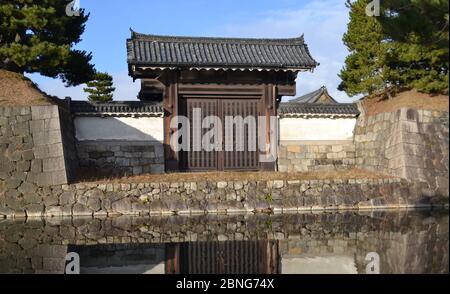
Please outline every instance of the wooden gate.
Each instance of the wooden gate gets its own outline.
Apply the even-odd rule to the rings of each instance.
[[[190,150],[181,152],[180,156],[181,162],[181,168],[186,171],[208,171],[259,170],[260,166],[258,158],[258,120],[260,103],[260,99],[251,99],[235,98],[231,99],[213,98],[183,98],[180,102],[180,112],[187,117],[190,123]],[[215,116],[219,118],[222,124],[222,145],[220,151],[207,151],[203,149],[200,151],[193,151],[193,125],[202,125],[203,119],[209,116]],[[227,130],[225,117],[243,117],[245,124],[243,129],[233,123],[233,128]],[[200,122],[195,116],[194,112],[196,108],[201,110]],[[225,147],[226,142],[230,143],[233,151],[225,151]],[[239,139],[243,140],[243,149],[239,150],[237,143]],[[204,136],[211,129],[202,129],[201,136]],[[254,140],[249,143],[249,138]]]

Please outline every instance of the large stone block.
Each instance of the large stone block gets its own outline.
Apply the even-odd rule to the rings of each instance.
[[[35,184],[27,182],[23,182],[18,188],[18,191],[23,194],[31,194],[36,192],[37,188],[37,186]]]
[[[23,136],[29,134],[29,123],[27,122],[24,122],[20,123],[12,124],[11,127],[13,134],[17,136]]]
[[[0,126],[4,126],[9,125],[9,121],[7,117],[4,117],[0,116]]]
[[[75,196],[74,192],[70,191],[65,191],[67,192],[63,192],[60,196],[59,202],[62,206],[66,205],[70,205],[75,203]]]
[[[57,106],[52,105],[50,106],[32,106],[31,109],[32,119],[35,120],[41,120],[45,119],[58,118],[59,116],[59,110]]]
[[[40,159],[36,159],[31,162],[31,166],[30,168],[31,172],[35,173],[39,173],[43,171],[42,168],[42,160]]]
[[[44,122],[44,130],[47,131],[59,131],[61,128],[59,116],[55,118],[45,119]]]
[[[47,145],[51,144],[62,143],[62,140],[61,131],[57,130],[58,131],[46,131],[38,132],[33,134],[33,141],[35,145],[36,146],[40,146]]]
[[[47,186],[51,186],[53,184],[52,179],[52,173],[46,172],[48,173],[43,173],[45,172],[37,174],[37,182],[38,186],[43,187]]]
[[[17,162],[16,166],[16,170],[19,172],[26,172],[30,171],[30,166],[31,162],[29,161],[19,161],[21,162]]]
[[[47,145],[48,149],[48,156],[51,157],[60,157],[64,156],[64,153],[63,144],[59,143],[55,143],[57,144],[51,144]]]
[[[21,185],[22,181],[22,179],[14,178],[15,177],[11,177],[7,179],[6,179],[5,183],[8,188],[12,189],[16,189]]]
[[[123,198],[123,199],[116,201],[112,203],[112,208],[113,212],[122,214],[126,215],[127,214],[132,214],[132,204],[131,199],[127,198]]]
[[[43,187],[53,186],[58,185],[67,184],[67,178],[66,174],[64,170],[60,170],[62,171],[50,172],[44,172],[37,174],[37,182],[38,186]]]
[[[47,145],[44,145],[40,146],[36,146],[33,148],[34,156],[37,159],[42,159],[50,157],[49,152],[48,146]]]
[[[75,216],[92,216],[94,212],[86,206],[82,204],[76,203],[74,206],[73,204],[72,213]]]
[[[34,159],[34,153],[32,149],[30,149],[22,151],[22,160],[30,160]]]
[[[54,191],[50,193],[45,195],[43,198],[43,203],[44,203],[46,207],[55,206],[57,206],[59,203],[59,198],[56,192],[54,192]]]
[[[39,132],[43,132],[45,129],[45,120],[41,119],[39,120],[32,120],[30,123],[30,129],[32,134],[39,133]]]
[[[49,158],[43,159],[43,171],[46,172],[52,172],[65,170],[65,162],[63,157],[57,157],[55,158]]]
[[[52,186],[60,185],[69,183],[68,182],[67,172],[65,169],[63,170],[52,172]]]
[[[42,203],[40,204],[30,204],[26,206],[25,205],[25,210],[27,217],[41,217],[43,214],[44,209],[44,205]]]
[[[47,208],[44,214],[47,217],[60,217],[64,216],[63,207],[59,206],[52,206]]]
[[[95,212],[97,212],[101,210],[102,209],[101,200],[102,199],[96,198],[89,198],[87,202],[87,206]]]

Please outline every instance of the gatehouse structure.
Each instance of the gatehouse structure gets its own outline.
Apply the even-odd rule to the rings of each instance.
[[[71,108],[75,116],[80,164],[86,167],[97,167],[102,170],[125,174],[133,174],[186,171],[274,171],[278,169],[277,160],[266,162],[260,161],[260,152],[268,152],[263,146],[294,144],[305,141],[332,141],[327,135],[346,141],[351,137],[358,112],[356,105],[342,105],[337,103],[324,88],[287,103],[282,103],[283,96],[296,96],[296,80],[301,72],[312,71],[318,64],[311,55],[303,37],[288,39],[261,39],[178,37],[147,35],[133,32],[127,42],[129,75],[142,84],[138,97],[141,102],[117,102],[106,104],[93,104],[85,102],[72,102]],[[192,126],[208,116],[218,117],[224,129],[225,117],[255,118],[258,135],[255,148],[249,148],[250,128],[236,126],[230,131],[222,131],[220,137],[224,149],[211,151],[189,149],[177,151],[170,139],[178,129],[170,124],[176,116],[186,116],[190,124],[190,138],[180,138],[179,144],[187,143],[190,148],[194,144]],[[244,150],[235,148],[231,151],[224,146],[226,142],[236,143],[240,136],[244,137]],[[317,126],[322,133],[311,139],[302,130],[310,131]],[[195,109],[201,109],[201,117],[194,117]],[[201,135],[205,135],[209,129],[203,129]],[[334,124],[336,128],[327,131]]]

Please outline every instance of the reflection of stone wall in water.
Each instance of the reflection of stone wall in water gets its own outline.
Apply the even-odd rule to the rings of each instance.
[[[322,235],[320,229],[325,223],[318,223],[304,230],[305,234],[298,238],[291,238],[281,242],[282,254],[290,258],[306,256],[310,258],[315,257],[353,257],[358,273],[366,273],[366,255],[375,251],[380,257],[380,270],[382,274],[431,273],[448,273],[449,240],[448,227],[448,216],[408,218],[407,214],[400,216],[393,213],[388,213],[383,217],[376,219],[365,218],[359,225],[350,221],[344,225],[347,229],[337,231],[331,228],[334,222],[324,225]],[[396,219],[392,221],[386,221],[389,215]],[[344,221],[339,216],[340,221]]]
[[[141,218],[123,217],[103,219],[51,219],[44,221],[17,222],[6,220],[0,221],[0,272],[37,272],[62,271],[64,267],[64,258],[68,244],[86,245],[105,244],[132,244],[210,241],[278,239],[281,257],[296,256],[325,256],[336,255],[355,256],[355,265],[359,273],[365,273],[365,258],[368,252],[377,252],[381,258],[381,273],[448,273],[448,214],[431,213],[427,212],[401,213],[392,212],[388,213],[375,212],[370,215],[360,215],[351,213],[335,214],[266,215],[254,216],[199,216],[193,217]]]
[[[69,246],[69,252],[75,252],[79,255],[81,263],[80,274],[112,274],[116,273],[133,274],[164,274],[165,244],[115,244],[116,245],[76,246]]]

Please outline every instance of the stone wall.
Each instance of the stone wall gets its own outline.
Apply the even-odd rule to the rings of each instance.
[[[7,208],[0,210],[0,216],[13,217],[27,217],[90,216],[169,214],[199,214],[210,213],[215,214],[276,212],[295,212],[309,210],[349,210],[387,208],[422,207],[442,206],[448,204],[440,198],[422,195],[423,185],[413,184],[398,179],[356,180],[265,181],[198,182],[162,183],[85,183],[54,186],[50,188],[38,188],[33,194],[34,206],[15,206],[16,200],[9,198],[4,199]],[[9,201],[13,201],[11,206]]]
[[[324,142],[318,141],[308,143],[302,142],[295,143],[291,142],[287,143],[281,142],[281,146],[279,147],[278,168],[279,172],[302,172],[318,170],[335,170],[351,168],[355,167],[355,147],[352,141],[336,141],[332,142],[322,141]]]
[[[403,108],[394,112],[368,116],[362,114],[358,122],[355,133],[356,159],[357,165],[362,168],[390,174],[412,181],[426,182],[431,190],[425,193],[432,194],[436,193],[448,197],[449,193],[448,181],[449,177],[449,113],[433,111]]]
[[[61,125],[66,115],[56,106],[34,106],[30,107],[0,107],[0,128],[1,132],[0,143],[0,214],[9,214],[13,213],[24,214],[26,210],[29,215],[41,215],[48,200],[42,199],[37,193],[39,187],[44,187],[67,184],[73,175],[72,164],[65,160],[65,154],[72,154],[70,148],[70,141],[63,145],[63,138],[69,136],[70,126],[62,129]]]
[[[138,175],[148,173],[164,173],[165,169],[164,162],[164,148],[162,143],[156,141],[150,142],[111,141],[78,141],[77,145],[77,149],[80,166],[94,171],[98,174],[109,176],[123,176]]]
[[[70,134],[62,131],[70,130],[70,126],[63,128],[62,125],[65,121],[63,117],[67,117],[58,106],[32,106],[31,109],[32,118],[29,122],[30,129],[33,140],[33,150],[35,161],[33,165],[36,169],[31,171],[27,176],[36,177],[37,179],[36,184],[42,187],[68,183],[73,177],[74,171],[69,168],[74,166],[64,156],[72,150],[65,149],[70,147],[70,142],[63,144],[63,138],[67,138]]]

